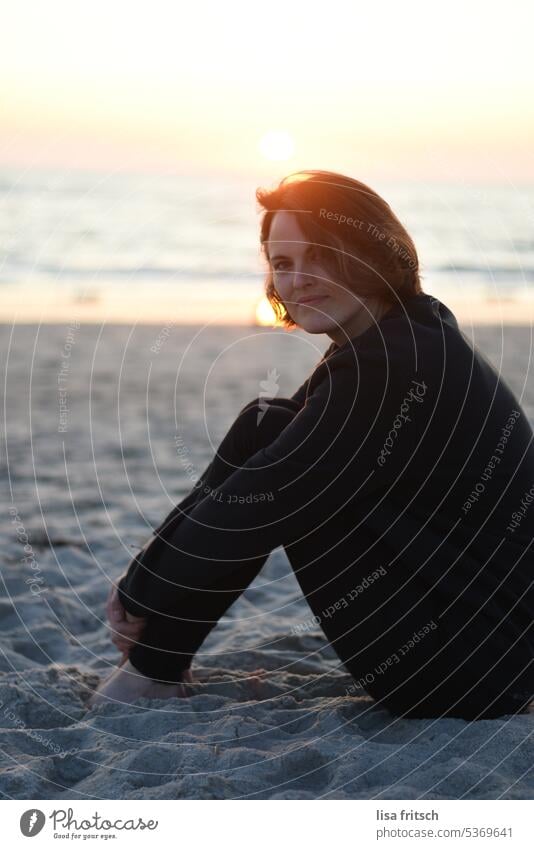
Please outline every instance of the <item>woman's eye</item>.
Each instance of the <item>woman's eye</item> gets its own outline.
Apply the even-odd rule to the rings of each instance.
[[[280,261],[278,262],[273,264],[273,270],[276,271],[282,271],[284,270],[284,266],[286,266],[289,264],[285,261]]]

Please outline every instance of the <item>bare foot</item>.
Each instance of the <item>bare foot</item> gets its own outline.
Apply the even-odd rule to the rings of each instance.
[[[130,704],[140,698],[146,698],[161,699],[177,697],[187,697],[188,693],[183,683],[171,684],[165,684],[156,682],[141,673],[126,659],[112,674],[101,682],[91,697],[88,703],[89,708],[104,703],[111,703]],[[193,680],[190,670],[185,670],[182,676],[185,683],[193,684]]]

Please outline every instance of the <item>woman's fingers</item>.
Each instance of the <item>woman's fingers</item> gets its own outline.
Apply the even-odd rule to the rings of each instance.
[[[121,622],[125,620],[125,612],[123,607],[118,598],[117,588],[112,585],[108,598],[106,606],[106,612],[108,620],[113,623],[117,622]]]
[[[122,626],[119,628],[113,628],[113,634],[120,638],[126,639],[135,640],[142,634],[145,629],[144,627],[128,628]]]
[[[146,617],[142,617],[134,616],[127,611],[124,612],[126,621],[133,624],[142,624],[142,625],[146,624]]]
[[[125,620],[118,625],[117,629],[119,633],[132,639],[137,640],[146,628],[147,623],[147,619],[143,617],[133,617],[127,612],[125,612]]]
[[[113,591],[111,597],[111,607],[114,614],[117,618],[121,619],[125,619],[125,611],[118,597],[118,592],[116,587],[113,587]]]
[[[121,641],[124,644],[128,644],[138,641],[146,626],[145,622],[130,623],[125,620],[116,619],[112,613],[108,623],[108,627],[111,633],[111,638],[113,642]]]
[[[112,629],[112,641],[116,644],[120,643],[124,646],[131,646],[132,643],[138,642],[146,626],[146,622],[143,620],[142,622],[132,623],[121,622]]]
[[[120,651],[129,651],[139,640],[124,638],[120,636],[116,636],[111,638],[113,643]]]
[[[133,633],[144,630],[146,626],[146,622],[144,619],[142,622],[134,623],[130,623],[125,620],[116,624],[116,630],[122,633]]]
[[[114,643],[115,646],[120,653],[123,654],[129,655],[130,652],[133,647],[134,644],[128,645],[124,645],[120,643]]]
[[[140,617],[134,617],[125,610],[118,597],[118,590],[116,586],[112,585],[109,592],[106,607],[106,611],[112,642],[123,655],[128,655],[133,645],[138,642],[146,626],[147,619]]]
[[[130,648],[140,640],[130,638],[126,638],[122,636],[118,635],[112,637],[111,640],[117,647],[124,649]]]

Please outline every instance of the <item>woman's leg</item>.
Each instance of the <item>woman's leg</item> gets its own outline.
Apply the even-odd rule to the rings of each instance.
[[[399,619],[398,598],[386,613],[381,609],[377,618],[374,614],[384,600],[392,596],[396,590],[394,573],[366,591],[366,596],[340,609],[339,600],[350,596],[354,588],[368,573],[368,563],[364,573],[356,566],[349,570],[336,571],[336,564],[350,562],[350,557],[337,546],[331,554],[319,557],[320,551],[336,545],[348,532],[342,524],[332,523],[301,544],[285,548],[302,590],[316,616],[322,618],[321,624],[330,643],[353,675],[375,663],[380,664],[394,642],[411,633],[410,628],[419,627],[435,614],[435,607],[427,603],[409,616],[402,617],[402,624],[394,634],[384,637],[383,632],[387,630],[386,618]],[[141,641],[130,652],[130,661],[141,672],[154,680],[170,683],[180,681],[182,670],[188,669],[195,653],[220,618],[260,571],[267,558],[262,555],[254,563],[248,562],[225,581],[218,575],[216,586],[184,595],[183,609],[172,617],[155,615],[150,617]],[[270,400],[268,407],[257,399],[244,407],[222,442],[213,460],[193,491],[169,515],[175,519],[187,506],[194,504],[205,486],[216,488],[242,463],[262,447],[272,442],[301,408],[289,398]],[[357,551],[363,535],[359,532],[359,543],[355,547],[353,539],[344,544]],[[376,698],[380,695],[377,688],[385,680],[381,678],[372,690]],[[162,537],[169,522],[168,517],[160,526]],[[358,621],[368,614],[373,626]],[[402,669],[407,673],[409,665],[405,662]],[[412,584],[412,595],[417,593]],[[390,671],[388,682],[393,678]]]
[[[267,559],[266,554],[244,564],[227,577],[214,569],[214,585],[208,589],[187,592],[180,610],[174,611],[174,616],[150,615],[141,640],[131,649],[129,659],[137,670],[156,681],[172,684],[181,680],[183,670],[188,669],[196,652],[218,621],[258,574]],[[299,410],[299,405],[289,398],[266,400],[254,399],[242,409],[222,441],[213,459],[193,490],[171,513],[159,527],[160,536],[165,536],[165,528],[175,525],[178,516],[200,497],[204,487],[216,488],[254,453],[274,441]]]
[[[227,433],[225,438],[219,447],[214,457],[189,493],[173,509],[153,532],[153,536],[162,532],[175,517],[182,515],[193,507],[199,498],[203,485],[207,484],[213,488],[221,484],[237,465],[245,460],[262,447],[272,441],[278,436],[280,431],[301,408],[297,402],[290,398],[281,397],[264,400],[257,398],[246,404],[240,411],[239,417],[252,407],[256,408],[256,426],[260,424],[267,409],[266,404],[288,410],[291,414],[287,419],[281,418],[278,425],[271,414],[269,421],[269,428],[265,431],[265,425],[259,433],[252,427]],[[227,462],[224,457],[241,457],[238,462],[234,461]]]
[[[433,597],[423,598],[425,590],[417,580],[407,581],[408,576],[400,571],[400,567],[384,561],[383,551],[373,546],[374,539],[364,525],[351,530],[350,509],[332,517],[315,533],[284,548],[298,582],[314,616],[315,623],[321,627],[330,645],[354,680],[377,701],[382,701],[386,693],[397,688],[399,701],[411,698],[424,687],[424,677],[409,678],[434,651],[439,639],[439,610]],[[414,632],[423,631],[424,635],[409,648],[405,648]]]
[[[486,616],[482,608],[474,612],[460,601],[442,618],[443,630],[441,643],[446,646],[441,655],[433,658],[432,691],[427,699],[413,700],[413,707],[407,702],[398,704],[393,700],[391,710],[412,717],[445,716],[458,717],[468,720],[487,719],[525,712],[534,697],[534,655],[532,642],[518,624],[513,633],[508,630],[508,617],[514,618],[507,606],[514,603],[509,599],[502,607],[494,622]]]
[[[534,696],[534,662],[524,644],[513,646],[513,640],[503,634],[491,636],[492,624],[482,613],[474,618],[467,608],[457,604],[442,616],[446,604],[436,592],[425,595],[427,588],[400,568],[378,559],[370,567],[368,551],[364,570],[356,561],[357,553],[371,547],[373,541],[364,530],[357,531],[358,539],[336,545],[349,531],[341,519],[321,528],[316,538],[310,537],[285,548],[296,577],[315,617],[341,661],[359,685],[392,714],[413,717],[457,716],[466,719],[490,718],[524,711]]]

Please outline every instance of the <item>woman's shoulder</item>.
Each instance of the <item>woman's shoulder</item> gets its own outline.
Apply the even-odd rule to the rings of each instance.
[[[316,367],[316,379],[326,379],[332,370],[365,367],[370,368],[374,362],[380,368],[389,366],[393,374],[417,368],[418,361],[424,361],[429,368],[442,368],[443,350],[451,347],[451,341],[457,339],[460,344],[466,345],[455,316],[443,302],[428,293],[420,293],[395,304],[379,321],[372,324],[366,331],[350,339],[340,346],[333,342],[328,346]]]
[[[469,348],[453,313],[442,301],[427,293],[420,293],[396,303],[382,318],[362,333],[339,346],[331,342],[307,382],[307,398],[315,393],[322,396],[351,397],[357,394],[360,406],[367,398],[382,397],[386,403],[391,398],[396,399],[403,388],[412,386],[414,380],[421,382],[427,387],[427,400],[444,392],[444,375],[472,371],[474,351]],[[445,380],[448,388],[452,381]]]
[[[330,359],[332,364],[340,358],[345,358],[355,351],[364,354],[368,351],[378,350],[386,344],[395,341],[411,344],[418,338],[422,339],[441,338],[445,332],[461,335],[456,317],[448,306],[431,294],[419,293],[403,299],[393,305],[378,322],[374,322],[368,329],[356,337],[349,339],[341,346],[332,343],[324,353],[323,360]]]

